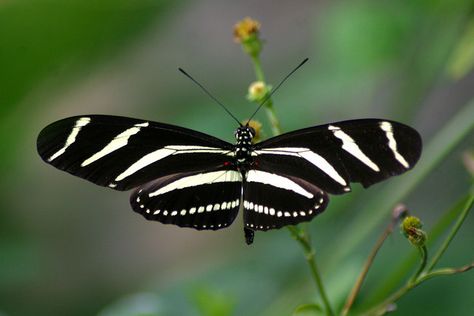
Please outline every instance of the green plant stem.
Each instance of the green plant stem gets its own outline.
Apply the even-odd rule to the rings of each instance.
[[[450,275],[465,272],[473,268],[474,268],[474,262],[470,264],[459,268],[447,268],[439,269],[423,275],[422,274],[418,280],[418,283],[421,283],[430,279],[434,277],[446,275]]]
[[[471,188],[471,192],[469,197],[453,228],[435,255],[427,268],[427,272],[432,271],[435,266],[438,262],[446,250],[466,218],[474,203],[474,195]]]
[[[281,134],[281,127],[278,119],[274,110],[273,103],[270,99],[266,104],[265,106],[267,115],[268,118],[271,123],[272,128],[272,132],[274,136]]]
[[[389,235],[393,232],[393,228],[396,221],[392,219],[390,223],[379,238],[374,246],[365,263],[362,271],[359,276],[346,301],[345,305],[343,309],[342,314],[344,316],[348,314],[358,294],[372,264],[378,252]]]
[[[324,305],[326,310],[326,314],[331,316],[335,315],[332,308],[325,290],[317,265],[315,258],[316,254],[311,244],[309,233],[305,230],[301,228],[294,226],[289,226],[288,229],[291,233],[294,238],[299,242],[304,251],[306,259],[311,271],[311,274],[319,291]]]
[[[265,103],[266,113],[268,118],[271,124],[272,132],[274,136],[281,134],[281,126],[274,109],[272,100],[270,99]],[[251,56],[253,64],[256,77],[258,81],[261,81],[265,83],[265,78],[263,70],[259,58],[255,56]]]
[[[313,278],[321,297],[326,310],[326,314],[330,316],[335,315],[332,308],[325,290],[319,271],[317,267],[315,251],[310,242],[310,234],[305,229],[294,226],[289,226],[288,229],[293,237],[298,241],[303,250]],[[275,136],[281,134],[281,126],[274,109],[272,100],[270,98],[265,105],[266,113],[271,125],[273,135]],[[265,77],[258,56],[251,56],[257,80],[265,82]]]
[[[295,226],[289,226],[288,228],[293,237],[299,242],[304,251],[307,263],[308,263],[313,278],[323,301],[326,310],[326,314],[331,316],[335,314],[334,313],[325,290],[319,271],[317,267],[315,252],[311,244],[310,239],[310,234],[303,228],[299,228]],[[272,100],[270,99],[265,106],[267,115],[271,123],[272,127],[272,131],[275,136],[281,134],[281,130],[279,121],[275,113],[273,106]]]
[[[474,267],[474,263],[458,268],[448,268],[436,270],[432,272],[422,275],[414,280],[410,280],[407,284],[391,295],[382,303],[377,306],[369,311],[366,315],[382,315],[386,313],[389,305],[394,303],[400,299],[404,295],[417,286],[426,281],[430,279],[438,276],[449,275],[466,272]]]
[[[260,59],[259,60],[258,56],[252,56],[251,54],[251,57],[253,64],[257,80],[260,81],[265,82],[265,78],[261,64]]]
[[[413,252],[401,262],[395,270],[391,273],[389,277],[383,280],[380,280],[380,286],[372,290],[377,294],[369,298],[368,301],[373,302],[377,302],[386,298],[392,292],[396,285],[398,285],[400,280],[404,278],[416,263],[419,259],[417,253]],[[426,243],[428,248],[436,243],[440,239],[441,235],[444,231],[448,231],[448,229],[455,221],[463,210],[466,203],[470,196],[470,194],[466,194],[453,205],[437,222],[430,230],[427,235],[429,236]]]
[[[411,278],[411,282],[415,282],[419,277],[424,270],[426,266],[427,263],[428,253],[427,249],[425,245],[418,247],[419,252],[420,250],[421,261],[420,265],[417,271],[413,277]]]
[[[327,315],[333,316],[334,313],[326,293],[316,262],[315,251],[312,246],[310,240],[310,234],[304,228],[300,228],[295,226],[289,226],[288,229],[292,235],[300,244],[304,251],[307,263],[308,263],[313,278],[323,301],[326,311]],[[272,131],[275,136],[281,134],[281,130],[279,121],[275,113],[271,99],[269,99],[265,107],[267,115],[268,116],[272,126]]]

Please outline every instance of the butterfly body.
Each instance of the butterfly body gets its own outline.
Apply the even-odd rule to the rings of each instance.
[[[365,187],[411,169],[417,161],[421,153],[421,138],[415,130],[401,123],[378,119],[368,119],[344,121],[302,129],[278,136],[256,144],[251,143],[256,133],[251,127],[241,126],[235,131],[236,145],[196,131],[172,125],[130,118],[104,115],[89,115],[67,118],[53,123],[41,131],[37,144],[39,155],[49,164],[99,185],[122,191],[134,189],[130,201],[133,209],[149,220],[202,230],[218,230],[231,225],[241,208],[243,212],[244,227],[247,243],[252,243],[254,231],[265,231],[310,220],[325,209],[329,201],[328,194],[341,194],[350,192],[350,182],[359,182]]]
[[[237,129],[234,135],[237,141],[235,148],[235,164],[240,171],[241,171],[244,178],[247,171],[251,166],[253,164],[252,153],[253,148],[252,143],[253,139],[255,136],[255,132],[252,127],[242,126]]]

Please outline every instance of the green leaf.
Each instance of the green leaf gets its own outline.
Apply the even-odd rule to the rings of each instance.
[[[468,24],[460,39],[455,47],[453,52],[448,62],[447,71],[450,76],[458,80],[462,78],[470,72],[474,67],[474,18]]]
[[[322,315],[324,312],[321,306],[317,304],[313,303],[309,303],[311,304],[304,304],[297,307],[293,313],[292,316],[307,316]]]
[[[191,294],[191,298],[198,310],[200,315],[207,316],[222,316],[231,315],[236,303],[232,296],[225,293],[223,291],[206,286],[200,286],[193,289]]]

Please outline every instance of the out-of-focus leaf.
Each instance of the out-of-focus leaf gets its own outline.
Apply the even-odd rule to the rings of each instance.
[[[140,293],[129,296],[123,298],[98,313],[98,316],[155,316],[164,315],[162,303],[158,296],[152,293]]]
[[[449,75],[455,79],[460,79],[473,70],[474,66],[474,18],[467,24],[466,28],[456,46],[448,62],[447,70]]]
[[[321,48],[326,55],[338,61],[337,66],[346,76],[358,74],[369,71],[400,54],[404,37],[409,34],[410,27],[415,21],[410,14],[399,14],[398,10],[405,10],[404,6],[394,2],[381,5],[366,2],[358,1],[356,6],[353,2],[340,2],[333,5],[320,20],[321,37],[322,43]]]
[[[126,45],[149,26],[170,1],[166,0],[155,1],[145,0],[130,1],[124,0],[113,1],[109,0],[86,1],[74,0],[68,1],[46,0],[0,2],[0,165],[0,170],[8,167],[18,144],[17,140],[24,131],[15,127],[23,121],[26,112],[31,111],[38,105],[33,103],[26,105],[21,103],[28,95],[43,85],[47,81],[55,83],[55,88],[60,90],[64,84],[81,74],[87,74],[102,61],[115,57],[130,46]],[[10,133],[16,128],[15,138]],[[21,109],[20,105],[27,108]]]
[[[309,316],[321,315],[325,314],[321,306],[317,304],[312,303],[310,304],[304,304],[297,307],[293,313],[293,316]]]
[[[233,296],[226,294],[221,291],[208,287],[202,286],[194,288],[191,294],[191,298],[198,310],[200,315],[207,316],[224,316],[231,315],[234,309],[235,305],[235,300]]]
[[[472,151],[467,151],[463,153],[463,162],[466,169],[469,174],[474,178],[474,150],[470,150]]]

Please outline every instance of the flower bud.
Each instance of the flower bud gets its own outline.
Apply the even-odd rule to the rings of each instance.
[[[248,89],[247,99],[254,102],[258,102],[262,100],[267,94],[269,90],[269,89],[263,81],[256,81],[252,83],[251,83]]]
[[[262,124],[258,121],[254,120],[250,120],[248,123],[248,126],[252,128],[255,132],[255,135],[253,139],[252,140],[254,143],[260,141],[262,136]],[[247,120],[246,122],[243,124],[247,124]]]
[[[248,17],[245,18],[234,25],[234,38],[235,42],[242,44],[244,51],[253,57],[257,57],[262,49],[262,43],[259,38],[260,24],[259,22]]]
[[[401,230],[405,237],[414,245],[418,247],[424,246],[427,238],[426,233],[421,229],[423,224],[419,218],[412,216],[406,216],[401,225]]]

